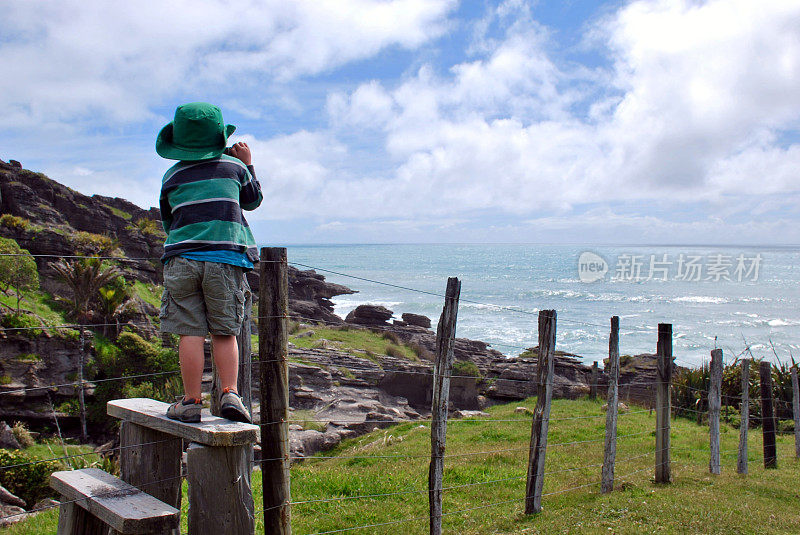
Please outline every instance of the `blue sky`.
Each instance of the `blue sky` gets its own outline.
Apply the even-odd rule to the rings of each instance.
[[[239,126],[234,139],[250,143],[266,200],[248,219],[261,243],[464,242],[800,244],[800,184],[800,1],[718,0],[714,1],[638,0],[626,2],[548,1],[362,0],[107,2],[13,0],[5,3],[0,31],[0,101],[5,111],[0,130],[0,159],[16,159],[84,193],[125,197],[143,206],[156,205],[161,174],[170,164],[154,153],[155,136],[181,102],[203,100],[221,105],[227,121]]]

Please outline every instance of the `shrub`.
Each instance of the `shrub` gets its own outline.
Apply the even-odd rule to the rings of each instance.
[[[28,219],[10,214],[3,214],[0,218],[0,225],[7,228],[14,230],[27,230],[31,226],[31,222]]]
[[[0,450],[0,484],[12,493],[19,497],[31,506],[40,500],[54,495],[54,491],[49,488],[49,477],[52,472],[63,469],[62,465],[55,461],[47,461],[41,462],[33,456],[19,450]],[[22,465],[12,468],[2,468],[13,465]]]
[[[481,374],[480,370],[474,362],[470,361],[456,360],[453,365],[453,375],[460,376],[466,376],[480,378]]]
[[[403,343],[397,334],[391,331],[385,331],[382,335],[384,339],[389,341],[393,343],[393,344],[400,345]]]
[[[99,255],[110,256],[118,247],[118,241],[108,236],[82,231],[78,231],[72,235],[72,241],[77,247],[80,252],[86,252]]]
[[[794,434],[794,421],[786,419],[782,419],[777,421],[777,425],[776,432],[779,434]]]
[[[11,329],[19,329],[19,333],[29,338],[35,338],[42,334],[41,324],[34,316],[24,313],[18,313],[14,314],[5,314],[0,321],[0,326]]]
[[[149,235],[156,237],[160,237],[164,236],[164,232],[159,222],[151,219],[144,218],[140,218],[134,222],[133,228],[135,228],[142,232],[142,234]]]
[[[7,375],[0,375],[0,385],[6,385],[10,384],[13,380],[11,376]]]
[[[22,422],[17,421],[19,422],[15,422],[12,428],[12,432],[18,443],[24,448],[28,448],[34,445],[34,441],[26,425]]]
[[[390,343],[386,347],[385,351],[386,355],[397,358],[405,358],[405,354],[400,347],[394,344]]]

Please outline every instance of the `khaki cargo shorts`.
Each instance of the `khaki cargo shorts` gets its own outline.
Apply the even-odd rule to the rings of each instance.
[[[243,268],[223,263],[198,261],[174,256],[164,267],[164,289],[160,314],[160,331],[181,335],[204,336],[209,333],[213,335],[239,335],[242,326],[246,303],[250,303],[250,291]]]

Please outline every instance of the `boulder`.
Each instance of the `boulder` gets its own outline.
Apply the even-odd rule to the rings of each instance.
[[[387,308],[382,306],[365,304],[357,307],[347,315],[344,322],[369,326],[386,326],[389,319],[391,319],[393,312]]]
[[[428,329],[431,327],[431,319],[426,316],[417,314],[409,313],[403,313],[401,317],[404,322],[409,325],[417,326],[422,327]]]
[[[26,514],[24,509],[18,506],[0,504],[0,527],[5,527],[24,520],[28,515]]]
[[[21,446],[14,435],[12,430],[6,422],[0,422],[0,448],[5,449],[21,449]]]

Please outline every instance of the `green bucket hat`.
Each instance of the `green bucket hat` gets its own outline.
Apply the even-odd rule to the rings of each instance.
[[[156,140],[156,152],[164,158],[175,160],[200,160],[218,157],[225,150],[228,138],[237,128],[233,125],[225,125],[219,107],[203,102],[183,104],[176,109],[174,120],[162,128]]]

